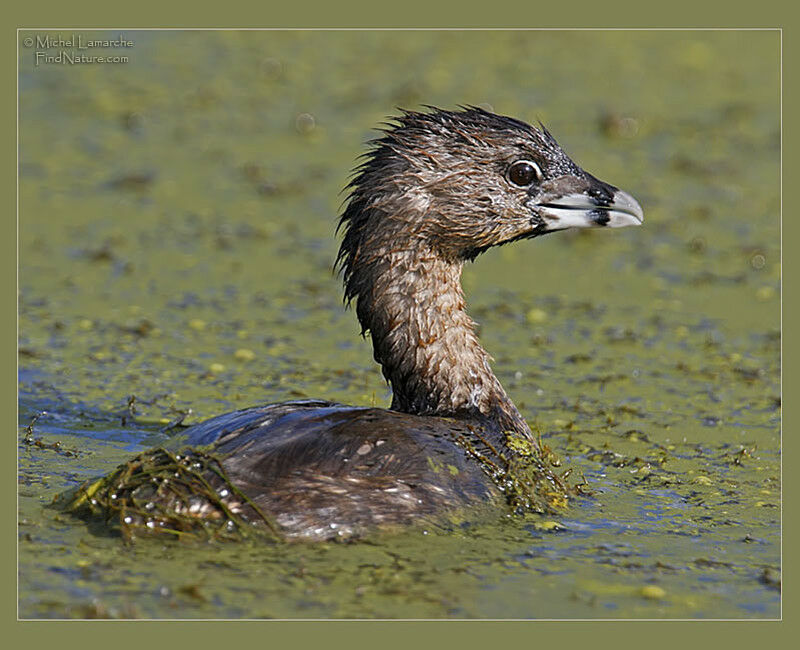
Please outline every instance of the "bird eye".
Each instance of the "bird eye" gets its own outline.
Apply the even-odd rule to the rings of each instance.
[[[528,186],[535,180],[539,179],[542,175],[541,170],[537,164],[531,161],[525,160],[521,160],[513,163],[509,168],[507,174],[508,180],[515,185],[522,187]]]

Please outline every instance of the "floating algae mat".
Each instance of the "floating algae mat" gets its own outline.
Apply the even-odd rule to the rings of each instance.
[[[260,538],[271,540],[280,539],[279,526],[226,476],[222,460],[216,455],[197,449],[186,449],[178,453],[158,447],[139,454],[106,476],[85,482],[77,488],[56,496],[54,505],[66,512],[86,518],[100,519],[129,542],[139,537],[168,536],[182,539],[226,541]],[[529,512],[555,514],[563,512],[567,505],[568,495],[584,493],[584,485],[572,487],[564,480],[569,472],[558,475],[551,468],[561,463],[546,446],[508,435],[508,444],[515,454],[510,460],[497,453],[494,460],[464,440],[458,440],[466,452],[494,481],[511,511],[519,516]],[[470,514],[453,512],[442,516],[451,519]]]

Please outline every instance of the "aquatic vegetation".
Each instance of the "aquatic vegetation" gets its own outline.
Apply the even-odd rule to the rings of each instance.
[[[76,489],[57,497],[56,504],[65,511],[88,517],[101,518],[114,529],[118,530],[127,542],[139,537],[158,535],[221,541],[251,538],[259,533],[277,535],[277,525],[254,504],[228,479],[218,458],[196,449],[175,454],[161,447],[141,453],[106,476],[85,482]],[[231,507],[232,500],[238,504],[236,508]],[[201,510],[204,517],[197,516]]]

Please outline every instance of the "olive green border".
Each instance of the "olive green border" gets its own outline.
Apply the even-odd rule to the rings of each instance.
[[[2,122],[4,237],[0,238],[3,300],[1,362],[3,412],[8,413],[7,450],[1,457],[8,483],[3,499],[6,512],[15,512],[16,474],[15,457],[16,367],[16,185],[16,28],[73,27],[312,27],[523,28],[782,28],[784,116],[797,111],[797,17],[782,1],[765,0],[740,5],[679,0],[659,3],[575,0],[565,3],[513,0],[508,3],[483,3],[470,8],[464,2],[444,4],[406,0],[385,3],[349,2],[259,3],[231,1],[204,7],[195,2],[178,4],[142,0],[132,3],[37,1],[6,8],[3,80]],[[9,520],[2,538],[2,598],[0,612],[6,642],[18,647],[117,647],[153,642],[164,648],[175,645],[199,647],[262,646],[306,648],[355,647],[407,648],[421,644],[425,647],[491,647],[500,644],[524,647],[665,647],[683,643],[689,648],[785,647],[797,628],[793,578],[793,542],[797,537],[791,495],[796,494],[796,477],[785,471],[784,500],[784,579],[790,575],[783,605],[784,622],[210,622],[16,622],[16,529]],[[797,178],[798,139],[794,120],[788,120],[783,132],[784,178]],[[791,251],[798,238],[798,217],[793,216],[793,202],[788,202],[783,232],[784,249]],[[793,283],[788,283],[783,314],[789,333],[796,322]],[[794,457],[792,403],[789,399],[789,418],[784,417],[788,458]],[[786,336],[785,359],[796,362],[796,344]],[[795,385],[794,363],[786,363],[786,385]],[[793,275],[797,266],[787,254],[788,274]]]

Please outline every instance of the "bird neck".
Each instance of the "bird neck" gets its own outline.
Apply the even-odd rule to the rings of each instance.
[[[491,370],[489,354],[483,349],[474,331],[474,323],[467,314],[460,280],[463,262],[447,260],[416,242],[406,246],[392,242],[359,259],[363,274],[357,304],[357,313],[363,328],[370,331],[374,349],[374,354],[393,390],[392,409],[412,414],[465,417],[479,421],[486,428],[498,434],[509,431],[531,438],[530,429]]]

